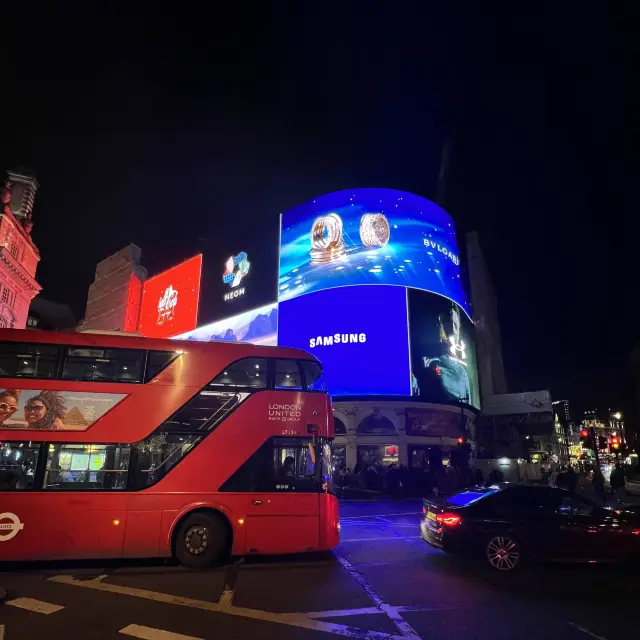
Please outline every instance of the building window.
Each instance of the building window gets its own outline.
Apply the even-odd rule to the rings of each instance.
[[[3,304],[8,304],[9,302],[10,297],[10,293],[9,289],[5,286],[3,286],[1,295],[0,300]]]
[[[0,328],[7,328],[8,325],[6,319],[3,317],[5,316],[0,316]]]
[[[130,445],[100,444],[74,444],[60,443],[49,445],[46,468],[44,485],[46,489],[95,490],[120,490],[125,488],[130,455]]]
[[[16,243],[15,242],[11,242],[10,247],[10,252],[12,256],[16,259],[18,258],[18,247]]]
[[[34,477],[41,445],[28,442],[2,442],[0,446],[0,491],[14,491],[29,490],[34,488]]]

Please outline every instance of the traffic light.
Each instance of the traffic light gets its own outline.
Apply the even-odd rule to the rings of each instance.
[[[610,450],[613,453],[618,452],[620,448],[621,442],[619,437],[617,436],[610,436],[609,440]]]
[[[465,441],[463,437],[458,437],[457,440],[457,446],[460,447],[464,444]]]
[[[594,444],[593,439],[589,430],[585,429],[582,429],[579,434],[581,439],[582,447],[588,449],[594,449]]]

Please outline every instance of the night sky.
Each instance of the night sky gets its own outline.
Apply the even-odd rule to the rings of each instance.
[[[444,202],[462,232],[478,229],[498,295],[506,365],[511,391],[550,387],[555,397],[569,397],[579,408],[623,402],[626,357],[638,338],[637,217],[632,219],[629,179],[624,170],[631,137],[623,106],[625,79],[629,85],[633,73],[624,65],[622,18],[584,3],[558,10],[557,3],[536,3],[528,15],[515,3],[467,3],[477,9],[426,12],[424,2],[298,2],[224,4],[174,4],[175,15],[160,16],[158,9],[131,14],[130,4],[105,2],[77,11],[38,11],[25,2],[3,15],[0,45],[2,135],[0,169],[30,167],[41,184],[34,211],[34,238],[42,257],[37,275],[45,298],[70,304],[80,318],[97,261],[133,241],[143,249],[143,263],[152,275],[202,250],[211,272],[202,312],[219,315],[218,260],[245,248],[264,275],[255,284],[257,303],[274,299],[278,214],[317,195],[345,188],[378,186],[407,190],[435,200],[443,144],[454,140]]]

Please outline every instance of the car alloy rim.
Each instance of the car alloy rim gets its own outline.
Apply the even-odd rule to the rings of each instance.
[[[185,546],[188,552],[194,555],[200,555],[206,551],[208,544],[208,529],[201,525],[195,525],[188,529],[185,534]]]
[[[495,568],[502,571],[506,571],[514,569],[518,562],[520,555],[516,543],[511,539],[507,537],[495,537],[489,543],[487,547],[487,557],[491,565]]]

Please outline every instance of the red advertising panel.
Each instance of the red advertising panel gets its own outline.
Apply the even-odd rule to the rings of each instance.
[[[197,320],[200,286],[202,259],[202,254],[199,254],[146,281],[144,285],[139,326],[138,332],[144,336],[155,338],[168,338],[194,329],[197,324]]]

